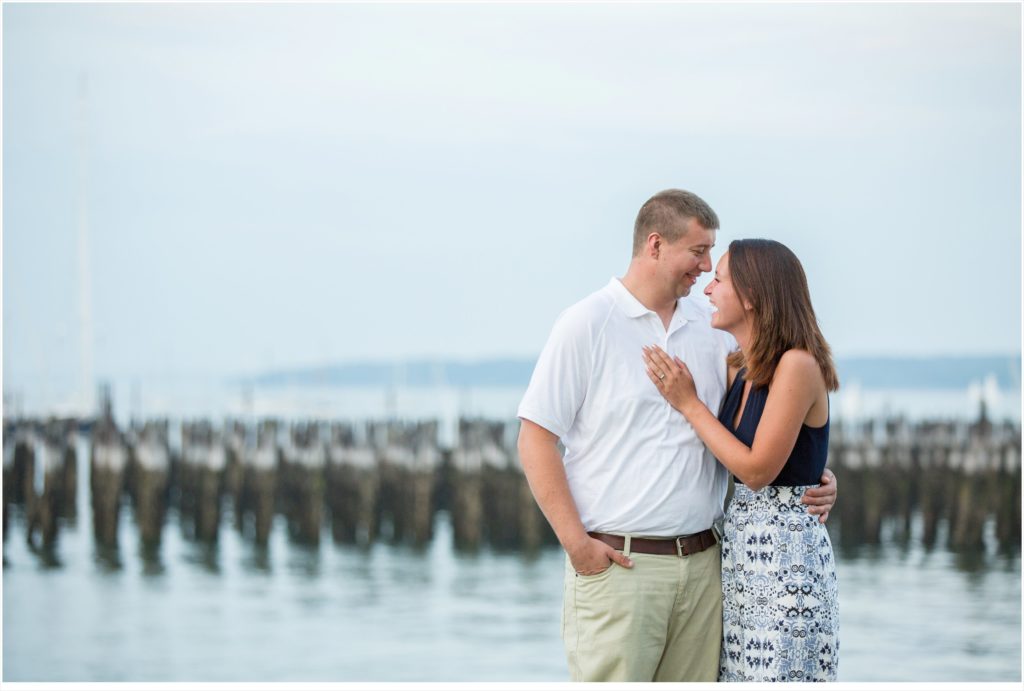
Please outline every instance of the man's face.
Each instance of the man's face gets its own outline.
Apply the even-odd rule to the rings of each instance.
[[[711,270],[711,251],[716,239],[716,231],[705,229],[696,219],[688,219],[686,223],[687,233],[674,242],[668,242],[662,239],[658,255],[658,275],[664,283],[671,287],[677,298],[687,296],[701,274]]]

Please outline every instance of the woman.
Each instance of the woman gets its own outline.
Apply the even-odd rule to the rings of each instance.
[[[698,398],[687,366],[655,346],[643,350],[648,374],[664,396],[689,422],[706,445],[736,479],[735,493],[727,511],[722,549],[723,639],[719,677],[720,681],[835,681],[838,661],[838,604],[833,552],[826,528],[799,502],[804,490],[818,482],[826,462],[829,422],[828,394],[839,386],[829,347],[818,328],[801,263],[787,247],[771,240],[739,240],[731,243],[705,292],[715,309],[711,325],[733,334],[740,348],[728,357],[729,387],[718,418]]]

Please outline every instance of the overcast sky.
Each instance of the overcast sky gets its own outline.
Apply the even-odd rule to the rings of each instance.
[[[649,195],[668,187],[692,189],[713,205],[723,222],[714,259],[736,237],[766,236],[787,243],[804,262],[822,329],[838,355],[1018,353],[1021,334],[1021,10],[1017,4],[505,5],[5,5],[3,9],[3,361],[5,390],[45,379],[76,381],[82,366],[83,334],[91,334],[94,375],[143,379],[175,373],[236,373],[349,360],[432,357],[536,356],[558,312],[627,269],[634,215]]]

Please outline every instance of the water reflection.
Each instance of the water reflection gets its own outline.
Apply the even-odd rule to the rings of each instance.
[[[148,543],[140,541],[138,554],[142,563],[143,569],[142,573],[146,576],[162,576],[166,571],[161,555],[160,543]]]
[[[566,681],[560,634],[562,552],[548,547],[530,555],[482,548],[468,553],[455,549],[447,514],[438,514],[434,539],[425,546],[336,544],[327,533],[316,546],[292,541],[283,522],[275,525],[267,545],[257,546],[225,521],[215,542],[205,544],[168,529],[160,546],[142,546],[130,524],[119,540],[137,549],[96,548],[88,525],[64,532],[55,554],[60,563],[44,569],[24,569],[44,558],[18,538],[5,543],[4,627],[20,635],[4,637],[5,680],[26,681],[441,681]],[[1004,681],[1020,679],[1020,558],[1000,555],[994,547],[980,552],[956,552],[920,544],[917,521],[905,536],[895,524],[886,526],[879,545],[837,543],[844,639],[841,681]],[[61,612],[46,627],[39,625],[39,612]],[[935,609],[940,606],[943,626],[935,628]],[[18,537],[22,526],[14,522],[10,536]]]
[[[108,573],[114,573],[122,570],[124,565],[121,559],[120,548],[116,545],[107,545],[95,544],[94,560],[101,572]]]
[[[287,570],[291,573],[303,576],[309,579],[318,578],[321,574],[321,557],[318,545],[309,545],[298,542],[289,545],[286,564]]]
[[[215,575],[221,573],[221,569],[219,559],[219,545],[215,542],[195,542],[190,544],[189,550],[185,553],[185,562],[201,567],[204,572]]]
[[[243,565],[248,570],[259,573],[268,574],[272,573],[270,554],[268,546],[255,544],[253,545],[248,545]]]
[[[47,545],[37,546],[29,544],[29,547],[38,560],[38,564],[42,570],[55,569],[59,569],[64,566],[59,556],[58,550],[56,545]]]

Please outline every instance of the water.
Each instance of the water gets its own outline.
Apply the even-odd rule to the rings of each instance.
[[[289,545],[283,529],[276,530],[265,554],[242,542],[232,530],[224,529],[216,552],[183,542],[176,525],[167,526],[160,565],[148,563],[133,549],[123,549],[120,569],[95,556],[87,542],[68,534],[62,544],[62,567],[43,567],[16,539],[10,542],[4,577],[4,681],[399,681],[546,680],[566,678],[558,640],[558,603],[561,556],[551,549],[535,559],[484,552],[474,557],[453,554],[447,520],[441,515],[436,538],[425,551],[381,545],[367,549],[335,547],[326,541],[319,550]],[[134,544],[131,528],[122,533],[126,545]]]
[[[424,550],[378,543],[368,548],[334,545],[325,531],[319,549],[292,544],[279,518],[264,551],[239,538],[226,511],[217,548],[202,547],[183,538],[176,516],[171,511],[157,559],[141,554],[129,511],[123,511],[118,555],[98,554],[91,535],[86,472],[80,472],[78,524],[62,526],[56,563],[30,551],[24,541],[24,524],[15,510],[6,547],[3,580],[3,681],[493,681],[563,681],[568,679],[559,636],[562,553],[552,548],[532,557],[483,549],[476,556],[455,552],[447,516],[438,513],[435,538]],[[1000,556],[991,551],[969,558],[941,550],[926,552],[920,545],[918,524],[905,544],[887,535],[881,547],[842,549],[838,552],[841,616],[840,681],[1021,681],[1021,556]]]
[[[839,551],[837,568],[840,590],[841,645],[839,681],[969,682],[1021,681],[1021,564],[1019,555],[999,557],[990,552],[984,555],[959,555],[944,550],[926,551],[914,537],[921,535],[921,525],[915,525],[909,544],[902,545],[889,538],[881,546]],[[986,527],[988,544],[994,543],[994,524]]]

